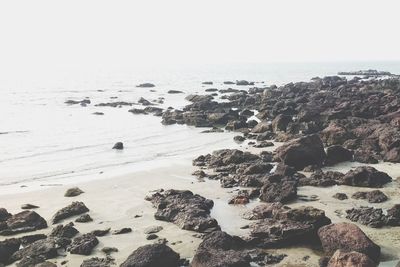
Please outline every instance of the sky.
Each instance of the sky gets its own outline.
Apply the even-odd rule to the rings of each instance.
[[[86,67],[106,65],[123,66],[132,66],[187,63],[282,62],[359,61],[382,60],[400,60],[400,37],[398,33],[400,24],[400,1],[394,0],[225,0],[132,0],[128,1],[76,0],[61,1],[49,0],[1,0],[0,5],[0,69],[31,67],[54,67],[59,66]]]

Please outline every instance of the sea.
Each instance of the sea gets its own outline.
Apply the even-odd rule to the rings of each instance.
[[[149,67],[96,67],[88,69],[68,67],[43,70],[22,68],[8,73],[0,74],[0,193],[12,192],[20,188],[37,189],[44,186],[88,180],[107,178],[180,162],[188,162],[196,156],[217,149],[235,146],[232,132],[206,134],[202,133],[203,129],[180,125],[165,126],[161,124],[161,118],[150,115],[135,115],[127,111],[132,108],[143,108],[139,105],[116,107],[100,107],[95,104],[120,101],[136,103],[141,97],[151,101],[164,97],[164,103],[156,106],[164,108],[170,107],[181,108],[189,103],[183,98],[190,94],[206,94],[205,89],[248,88],[222,84],[226,81],[246,80],[256,82],[255,86],[261,87],[275,84],[279,86],[289,82],[308,81],[312,78],[335,75],[340,71],[351,71],[371,69],[389,71],[395,74],[400,74],[400,62],[337,62],[315,63],[256,63],[206,64],[179,66],[166,65]],[[82,100],[90,98],[91,104],[85,106],[64,104],[68,100]],[[116,142],[123,142],[125,149],[120,151],[111,149]],[[135,86],[147,82],[155,84],[155,88],[140,88]],[[183,91],[183,94],[168,94],[169,89]],[[203,85],[204,81],[212,81],[214,85]],[[93,115],[100,111],[105,115]]]

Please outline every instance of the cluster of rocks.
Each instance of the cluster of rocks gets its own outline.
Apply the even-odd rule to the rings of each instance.
[[[379,228],[385,226],[400,226],[400,204],[396,204],[391,208],[386,210],[386,214],[382,208],[367,207],[353,208],[346,211],[346,218],[352,221],[375,228]]]

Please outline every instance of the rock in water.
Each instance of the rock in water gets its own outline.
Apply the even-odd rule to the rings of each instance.
[[[343,252],[339,250],[337,250],[331,258],[328,263],[327,267],[375,267],[378,265],[370,259],[367,255],[357,252],[354,251],[350,252]]]
[[[65,207],[58,211],[56,213],[53,217],[52,219],[52,223],[55,224],[64,219],[68,218],[88,212],[89,210],[85,205],[83,202],[73,202],[73,203],[66,207]]]
[[[314,165],[321,166],[325,160],[326,156],[322,142],[318,135],[309,135],[304,137],[298,138],[284,144],[276,150],[277,155],[284,164],[294,167],[298,170],[302,170],[305,166]]]
[[[115,143],[112,149],[121,150],[125,149],[124,148],[124,146],[122,142],[119,142]]]
[[[74,188],[70,188],[65,192],[64,196],[67,197],[74,197],[79,195],[85,192],[81,190],[81,189],[77,187],[72,187]]]
[[[28,211],[23,211],[10,217],[4,222],[0,224],[0,235],[11,235],[19,233],[33,231],[41,229],[47,228],[47,222],[40,215],[33,211],[27,210]]]
[[[122,263],[120,267],[180,267],[180,256],[169,247],[163,244],[152,244],[150,245],[146,245],[138,248]]]
[[[318,234],[322,244],[323,249],[327,255],[332,255],[339,249],[344,252],[350,252],[355,251],[366,255],[376,262],[379,262],[380,252],[380,247],[370,240],[360,228],[354,224],[350,223],[337,223],[322,227],[318,230]]]
[[[150,88],[155,87],[155,85],[151,83],[143,83],[138,85],[135,87],[144,88]]]
[[[99,241],[98,240],[94,234],[89,233],[78,237],[74,238],[71,244],[68,248],[71,254],[90,255],[94,247],[98,245]]]
[[[186,190],[169,190],[164,192],[160,191],[145,199],[153,203],[154,207],[158,207],[154,217],[158,220],[173,222],[183,229],[201,232],[209,232],[220,229],[216,220],[210,216],[210,211],[213,206],[213,201],[196,194],[194,194],[190,191]]]

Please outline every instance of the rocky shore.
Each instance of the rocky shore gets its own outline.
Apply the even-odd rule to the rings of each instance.
[[[49,191],[47,201],[32,194],[24,196],[25,203],[20,203],[21,195],[16,198],[23,211],[9,212],[16,209],[1,197],[0,220],[0,265],[33,266],[139,266],[148,267],[159,266],[226,267],[249,266],[377,266],[384,261],[396,266],[400,256],[400,244],[396,235],[400,228],[399,168],[396,164],[400,163],[400,80],[396,78],[347,78],[332,76],[278,86],[245,81],[223,82],[239,88],[220,89],[206,88],[203,94],[185,96],[189,104],[181,109],[156,107],[160,103],[142,98],[136,103],[130,102],[98,103],[96,107],[138,106],[129,110],[135,116],[152,115],[159,116],[163,125],[182,124],[197,127],[207,127],[203,134],[224,131],[235,131],[234,141],[241,144],[241,149],[227,148],[196,157],[183,173],[183,181],[175,177],[179,170],[149,174],[165,176],[156,178],[148,177],[146,173],[134,182],[128,178],[111,181],[102,181],[97,187],[92,184]],[[228,223],[241,225],[233,232],[221,215],[214,210],[221,206],[234,212]],[[91,105],[89,98],[81,101],[65,101],[69,105]],[[119,142],[109,149],[124,150],[123,142]],[[139,88],[154,88],[155,84],[143,83]],[[205,81],[202,86],[215,86],[213,81]],[[382,166],[394,166],[391,171],[384,171]],[[146,184],[146,178],[155,180]],[[180,90],[170,94],[182,94]]]

